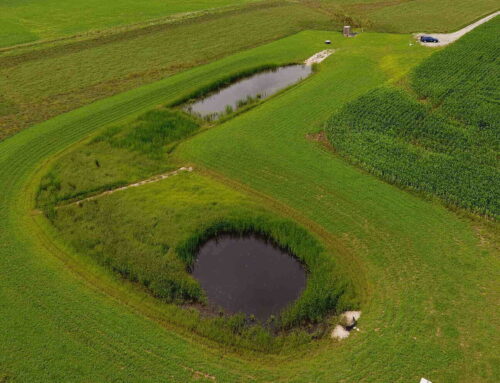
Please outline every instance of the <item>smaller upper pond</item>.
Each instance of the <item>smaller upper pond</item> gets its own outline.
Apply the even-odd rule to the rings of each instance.
[[[274,94],[280,90],[292,85],[309,76],[312,72],[312,67],[307,65],[291,65],[258,73],[248,78],[240,80],[229,86],[209,96],[189,105],[186,109],[192,113],[201,115],[202,117],[211,116],[217,117],[229,111],[236,110],[241,106],[252,100],[265,98]]]
[[[271,242],[255,235],[240,236],[225,234],[212,239],[205,243],[199,250],[198,257],[193,269],[193,276],[198,280],[205,292],[211,304],[222,307],[226,312],[233,313],[239,312],[254,316],[259,320],[264,321],[274,314],[275,315],[299,297],[306,284],[306,271],[298,260]]]

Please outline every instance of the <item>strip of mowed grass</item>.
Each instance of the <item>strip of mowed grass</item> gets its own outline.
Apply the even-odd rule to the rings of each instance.
[[[105,29],[117,26],[138,23],[175,14],[193,12],[233,5],[244,4],[253,0],[185,0],[181,1],[169,0],[165,1],[157,0],[142,2],[127,0],[116,0],[111,2],[96,0],[43,0],[27,1],[19,0],[10,0],[0,4],[0,47],[24,43],[41,39],[52,39],[75,34]]]
[[[53,0],[45,1],[38,0],[28,2],[21,0],[10,0],[0,4],[0,48],[39,40],[54,39],[83,33],[100,31],[115,27],[147,22],[170,17],[184,17],[190,13],[243,5],[260,0],[185,0],[181,1],[169,0],[165,1],[155,0],[144,2],[121,0],[110,2],[103,2],[98,0],[70,1]],[[348,21],[349,17],[362,22],[364,27],[370,27],[380,31],[408,32],[427,29],[431,31],[451,31],[473,20],[498,9],[498,4],[493,0],[480,0],[472,2],[465,0],[428,0],[416,2],[405,0],[385,2],[377,0],[305,0],[306,4],[313,8],[321,9],[340,19]]]
[[[416,382],[422,375],[439,382],[495,381],[495,323],[494,286],[498,260],[492,255],[493,230],[480,221],[473,224],[436,205],[416,198],[355,169],[304,136],[317,130],[332,112],[350,100],[388,80],[399,77],[429,53],[425,48],[408,46],[409,36],[363,34],[355,39],[343,39],[327,32],[307,32],[173,77],[146,87],[96,103],[34,127],[0,143],[0,264],[0,314],[0,374],[14,381],[189,381],[212,376],[221,382],[268,381],[295,382],[367,381],[378,382]],[[236,354],[190,335],[179,336],[172,328],[157,326],[161,319],[154,303],[69,253],[35,227],[30,212],[40,177],[35,171],[55,154],[103,126],[161,103],[168,103],[184,92],[188,94],[233,66],[243,70],[253,55],[276,55],[284,60],[303,59],[322,49],[325,38],[331,38],[338,51],[322,65],[320,71],[295,88],[230,121],[187,142],[178,153],[179,159],[195,161],[225,175],[217,177],[233,186],[257,194],[307,226],[322,233],[329,246],[337,250],[339,262],[355,276],[365,295],[360,331],[341,344],[326,340],[313,344],[307,353],[287,353],[281,356]],[[137,313],[145,313],[152,321]]]
[[[75,41],[0,54],[0,141],[24,128],[97,100],[152,82],[193,67],[219,59],[230,54],[266,43],[306,29],[326,29],[335,27],[327,16],[300,4],[281,1],[273,1],[253,4],[224,12],[218,12],[167,24],[160,24],[80,41]]]
[[[497,56],[500,46],[497,36],[500,31],[500,18],[496,18],[468,34],[451,46],[433,55],[414,69],[410,77],[410,92],[396,87],[384,87],[375,90],[346,105],[341,112],[332,117],[327,126],[330,141],[337,151],[365,169],[393,183],[435,195],[449,204],[498,218],[500,211],[500,173],[498,169],[500,112],[497,104],[500,97],[500,67]]]

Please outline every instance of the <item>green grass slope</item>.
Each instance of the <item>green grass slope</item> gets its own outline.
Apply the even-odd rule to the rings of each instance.
[[[195,172],[183,172],[162,181],[121,191],[94,199],[60,207],[49,214],[50,221],[57,230],[58,239],[67,243],[82,256],[92,258],[103,266],[146,289],[161,301],[172,304],[163,306],[168,312],[165,319],[179,327],[229,346],[274,353],[295,349],[319,337],[328,335],[339,313],[358,307],[349,283],[336,266],[335,260],[320,242],[295,223],[278,216],[262,206],[251,196],[233,190],[225,185]],[[220,309],[206,304],[206,298],[199,284],[187,271],[194,263],[196,250],[200,243],[218,233],[230,231],[244,233],[250,230],[272,237],[276,243],[290,250],[306,265],[308,272],[307,286],[300,298],[272,320],[273,329],[260,326],[249,326],[245,315],[219,316]],[[197,303],[201,311],[195,310],[191,303]],[[304,324],[311,324],[309,330]],[[302,324],[304,328],[295,328]]]
[[[346,105],[341,112],[333,116],[328,125],[329,138],[336,150],[364,168],[391,182],[438,196],[451,205],[456,205],[473,211],[498,217],[500,210],[500,173],[498,168],[500,112],[498,105],[500,98],[500,67],[497,57],[500,47],[499,41],[495,37],[500,31],[500,19],[497,18],[472,32],[451,46],[433,55],[415,69],[411,76],[410,86],[418,99],[401,89],[393,87],[380,88]]]
[[[168,152],[172,150],[179,140],[195,133],[200,127],[197,121],[183,113],[162,108],[155,108],[126,123],[114,125],[91,140],[77,150],[62,156],[51,170],[43,177],[40,188],[37,194],[37,206],[46,207],[74,199],[83,199],[85,196],[132,183],[136,181],[176,169],[175,165],[168,161]]]
[[[459,217],[439,205],[419,199],[358,170],[307,138],[308,134],[317,132],[329,115],[350,100],[391,79],[397,78],[430,53],[423,48],[408,45],[409,36],[363,34],[354,39],[344,39],[326,32],[306,32],[278,42],[260,52],[265,55],[284,47],[280,54],[285,58],[288,47],[302,49],[302,59],[323,48],[322,40],[330,38],[338,51],[322,65],[319,73],[298,86],[227,123],[199,135],[178,148],[177,158],[210,168],[222,180],[249,193],[256,194],[327,240],[338,260],[363,291],[361,331],[340,344],[327,339],[313,344],[308,350],[275,356],[231,352],[189,334],[180,335],[154,315],[156,304],[139,295],[58,246],[35,227],[31,211],[39,178],[35,171],[55,154],[105,125],[163,102],[167,103],[202,79],[209,79],[231,62],[240,64],[259,51],[247,52],[164,80],[156,84],[111,98],[41,124],[0,143],[0,183],[5,186],[0,196],[0,297],[0,374],[13,381],[183,381],[214,377],[218,382],[330,382],[335,381],[400,382],[417,381],[423,376],[438,382],[497,381],[496,337],[495,278],[499,263],[493,248],[494,231],[482,221],[474,222]],[[153,322],[138,312],[157,319]]]

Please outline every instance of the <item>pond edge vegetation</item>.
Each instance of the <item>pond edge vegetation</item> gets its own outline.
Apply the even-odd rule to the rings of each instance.
[[[248,218],[243,216],[238,219],[216,221],[193,234],[176,247],[176,253],[186,264],[189,270],[196,260],[196,255],[200,247],[211,238],[224,234],[230,234],[242,236],[255,234],[266,239],[275,244],[299,261],[305,268],[307,275],[307,284],[298,299],[281,312],[279,316],[272,318],[274,330],[288,330],[295,326],[304,326],[314,323],[319,323],[330,314],[340,312],[359,307],[359,303],[354,297],[354,290],[350,282],[340,274],[333,257],[329,255],[324,246],[305,229],[292,221],[276,218],[269,215],[261,215]]]
[[[229,75],[200,88],[189,94],[178,99],[169,105],[171,107],[180,107],[188,113],[201,121],[211,123],[215,122],[219,124],[249,110],[262,102],[278,95],[301,83],[311,76],[308,76],[266,97],[259,95],[255,97],[247,97],[246,99],[236,100],[239,106],[235,109],[226,107],[225,112],[220,114],[216,113],[202,117],[196,113],[189,110],[189,106],[193,103],[204,99],[242,80],[248,79],[254,75],[269,71],[273,71],[290,66],[297,65],[307,65],[302,62],[290,62],[282,64],[266,64],[255,66],[251,68],[236,72]],[[311,64],[311,75],[315,74],[319,69],[319,64]]]
[[[181,280],[180,290],[174,287],[168,291],[181,291],[171,296],[157,292],[154,284],[143,285],[135,272],[117,270],[110,264],[104,265],[107,269],[147,291],[151,295],[166,303],[169,313],[167,321],[227,346],[243,347],[250,350],[273,353],[291,345],[295,347],[326,335],[331,325],[330,321],[332,317],[346,310],[359,308],[359,302],[355,297],[354,287],[336,267],[334,259],[326,254],[324,246],[303,228],[290,220],[280,219],[270,214],[258,217],[254,215],[237,219],[219,220],[193,234],[176,248],[168,249],[166,256],[183,261],[186,274],[192,264],[197,247],[205,240],[214,235],[224,232],[239,233],[257,233],[271,240],[294,255],[308,269],[308,279],[306,287],[299,298],[268,323],[263,326],[243,314],[213,316],[214,312],[206,309],[198,310],[199,305],[206,303],[206,299],[197,281],[189,275]],[[102,142],[107,137],[111,137],[120,132],[120,126],[139,124],[149,115],[163,112],[180,118],[184,115],[187,121],[196,122],[196,118],[181,110],[168,108],[179,104],[195,95],[201,95],[224,87],[237,80],[265,70],[270,70],[287,65],[264,65],[236,73],[203,88],[187,97],[142,113],[119,126],[111,125],[98,130],[96,134],[76,146]],[[38,208],[42,209],[49,222],[56,219],[58,206],[62,203],[66,203],[123,185],[126,182],[120,181],[68,197],[44,201],[39,197],[44,184],[40,183],[36,196]],[[174,150],[178,143],[212,126],[198,121],[197,129],[172,142],[168,142],[167,154]],[[42,179],[50,178],[54,164],[46,166],[49,171],[41,175]],[[270,96],[273,97],[296,85],[296,83]],[[241,113],[255,105],[251,104],[235,113]],[[120,145],[129,150],[135,150],[134,145]],[[163,161],[164,157],[155,152],[154,157]],[[226,116],[215,124],[219,124],[233,116]],[[313,65],[313,74],[317,69],[317,65]],[[76,149],[72,147],[68,153],[72,153]],[[94,259],[102,267],[102,263]]]
[[[86,256],[75,249],[71,243],[61,243],[64,253],[68,252],[80,262],[93,265],[113,279],[130,286],[135,294],[141,290],[155,301],[154,305],[162,314],[160,320],[205,338],[232,348],[272,354],[279,353],[285,349],[293,349],[305,345],[313,340],[327,337],[342,311],[360,309],[360,301],[355,297],[354,287],[336,264],[335,260],[316,236],[310,233],[300,225],[287,218],[280,218],[273,213],[255,214],[236,218],[218,220],[194,232],[175,247],[169,249],[167,256],[179,259],[185,267],[186,280],[190,280],[189,297],[171,299],[153,292],[153,284],[144,285],[132,273],[123,273],[93,257]],[[259,323],[250,316],[243,314],[226,315],[221,311],[206,305],[206,298],[199,284],[189,273],[190,267],[195,260],[198,248],[205,240],[222,233],[243,234],[254,233],[265,237],[296,257],[305,267],[307,274],[307,283],[299,298],[282,311],[279,315],[273,316],[265,323]],[[56,238],[58,230],[51,221],[55,216],[35,215],[35,221],[44,234],[57,242],[63,241]]]

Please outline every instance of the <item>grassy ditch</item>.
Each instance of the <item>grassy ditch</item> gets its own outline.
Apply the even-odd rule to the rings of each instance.
[[[183,174],[160,182],[120,192],[76,205],[68,205],[53,211],[49,218],[63,240],[77,252],[93,259],[101,265],[119,274],[124,278],[145,288],[154,296],[167,303],[182,304],[197,303],[202,305],[202,312],[192,308],[185,309],[172,305],[171,310],[176,311],[173,323],[225,344],[274,353],[291,342],[295,345],[306,343],[313,338],[322,336],[328,328],[328,317],[341,311],[358,307],[351,286],[340,273],[334,259],[316,239],[295,223],[275,216],[248,197],[205,177],[195,174]],[[192,278],[188,271],[195,259],[198,247],[209,238],[223,232],[242,233],[259,233],[274,240],[277,244],[293,253],[308,269],[308,280],[306,288],[299,299],[272,321],[272,327],[262,327],[243,315],[218,316],[215,308],[205,307],[206,298],[197,281]]]

